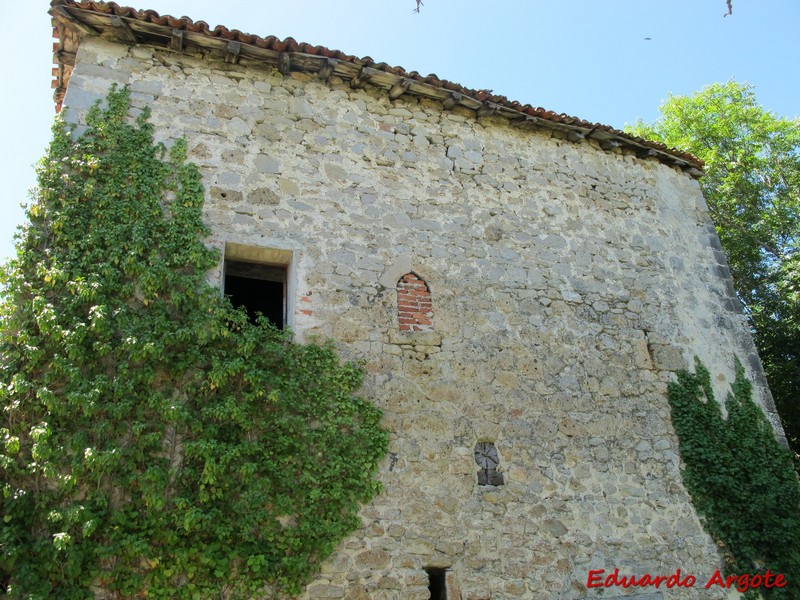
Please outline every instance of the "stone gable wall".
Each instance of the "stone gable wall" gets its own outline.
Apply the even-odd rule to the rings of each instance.
[[[722,598],[701,587],[722,561],[704,532],[681,482],[675,434],[670,423],[666,389],[672,371],[689,366],[696,354],[707,364],[722,394],[733,379],[733,356],[739,356],[757,383],[764,381],[743,317],[739,314],[724,260],[696,180],[656,162],[512,127],[507,123],[415,99],[391,101],[377,89],[354,90],[335,79],[328,84],[302,73],[286,77],[256,65],[236,65],[144,47],[129,47],[92,38],[83,41],[65,102],[68,118],[80,122],[88,106],[114,82],[131,85],[135,107],[151,106],[157,134],[167,143],[184,136],[207,185],[206,218],[213,230],[211,245],[231,244],[291,251],[290,323],[300,339],[315,334],[335,337],[344,356],[365,359],[368,373],[364,394],[378,402],[393,433],[389,457],[379,473],[386,490],[362,512],[364,525],[327,562],[303,598],[428,599],[427,567],[446,567],[449,599],[600,597],[585,586],[589,569],[601,568],[632,574],[670,575],[678,568],[699,578],[695,589],[663,591],[668,598]],[[432,316],[424,331],[400,331],[397,283],[409,273],[427,283]],[[503,485],[479,485],[475,449],[480,442],[493,442]],[[762,405],[772,410],[767,390],[757,385]],[[607,589],[605,598],[625,592]]]

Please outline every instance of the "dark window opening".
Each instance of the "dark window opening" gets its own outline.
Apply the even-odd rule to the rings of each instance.
[[[446,581],[446,568],[430,567],[426,567],[425,570],[428,575],[429,582],[430,600],[447,600]]]
[[[276,327],[282,329],[286,326],[286,293],[287,271],[285,266],[268,265],[241,261],[225,260],[224,293],[231,301],[234,307],[244,307],[251,322],[255,322],[258,314],[262,314]]]
[[[504,481],[503,474],[497,470],[500,462],[498,453],[495,445],[491,442],[478,442],[475,447],[475,461],[482,468],[477,472],[478,484],[485,486],[499,486],[504,485]]]

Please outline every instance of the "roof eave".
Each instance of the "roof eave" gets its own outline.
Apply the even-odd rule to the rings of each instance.
[[[550,130],[573,142],[595,140],[602,150],[613,151],[618,148],[630,151],[640,158],[654,158],[669,166],[678,168],[695,178],[702,176],[703,163],[696,157],[606,126],[512,101],[485,91],[471,90],[432,75],[426,77],[383,63],[377,64],[369,58],[359,58],[322,47],[298,43],[291,39],[263,38],[218,26],[212,30],[202,21],[158,15],[155,11],[138,11],[111,3],[52,0],[50,12],[53,19],[54,36],[58,41],[54,43],[54,96],[57,112],[61,108],[81,38],[86,35],[106,37],[128,44],[141,44],[159,46],[177,52],[202,51],[218,56],[227,62],[253,61],[277,68],[284,76],[294,72],[312,73],[326,81],[336,76],[356,89],[367,85],[381,88],[392,100],[409,95],[440,102],[445,111],[462,107],[474,112],[477,118],[496,116],[507,119],[515,127]]]

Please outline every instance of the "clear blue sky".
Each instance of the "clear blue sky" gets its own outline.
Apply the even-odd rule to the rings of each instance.
[[[264,36],[274,35],[325,46],[454,81],[468,87],[493,90],[514,100],[620,128],[640,117],[650,122],[658,116],[658,107],[669,94],[689,94],[711,83],[734,79],[754,85],[761,104],[778,115],[793,117],[800,114],[799,36],[800,4],[797,0],[733,0],[734,15],[722,18],[727,9],[723,0],[426,0],[420,14],[413,13],[414,0],[269,0],[226,2],[218,0],[146,0],[134,7],[219,24]],[[7,21],[0,39],[0,49],[5,57],[4,93],[0,95],[3,140],[1,168],[4,191],[0,217],[0,259],[11,255],[13,230],[24,219],[21,207],[35,181],[33,165],[44,151],[54,111],[51,92],[52,42],[47,0],[26,0],[7,4],[2,12]]]

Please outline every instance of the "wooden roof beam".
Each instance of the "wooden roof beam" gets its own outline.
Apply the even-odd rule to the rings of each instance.
[[[338,59],[328,58],[323,61],[321,66],[318,72],[318,75],[323,82],[329,83],[332,76],[338,63]]]
[[[486,101],[481,104],[481,105],[476,111],[476,116],[480,118],[492,116],[498,112],[500,108],[498,104]]]
[[[291,72],[291,55],[286,52],[280,52],[278,59],[278,69],[280,73],[284,76],[288,76]]]
[[[231,40],[227,42],[225,53],[225,62],[231,64],[238,64],[242,44],[238,41]]]
[[[184,46],[184,31],[179,29],[172,29],[171,33],[170,46],[171,49],[179,52],[183,50]]]
[[[518,118],[514,119],[510,121],[511,125],[519,128],[533,126],[540,124],[540,118],[525,114]]]
[[[599,144],[602,149],[607,151],[612,150],[620,146],[619,141],[611,139],[604,139],[599,141]]]
[[[63,6],[55,6],[52,10],[52,16],[57,19],[61,20],[63,22],[65,21],[68,26],[71,26],[77,29],[81,32],[87,35],[99,35],[99,31],[92,27],[83,23],[76,18]]]
[[[443,106],[445,110],[450,110],[460,103],[463,97],[460,93],[452,92],[443,100]]]
[[[369,67],[363,66],[355,76],[351,80],[350,85],[352,89],[359,89],[363,88],[370,79],[372,79],[375,70]]]
[[[695,178],[699,178],[703,176],[703,171],[693,166],[689,166],[688,168],[684,168],[684,172],[688,173],[691,176]]]
[[[408,91],[413,82],[412,80],[408,79],[404,79],[396,83],[389,89],[388,93],[390,100],[395,100],[401,96]]]
[[[567,137],[569,141],[576,142],[580,142],[586,138],[586,134],[583,132],[577,130],[573,130],[568,133]]]
[[[62,65],[75,66],[76,54],[69,52],[65,50],[59,50],[54,53],[54,62]]]
[[[110,22],[120,38],[127,42],[138,43],[136,35],[130,27],[122,17],[115,15],[110,15]]]

